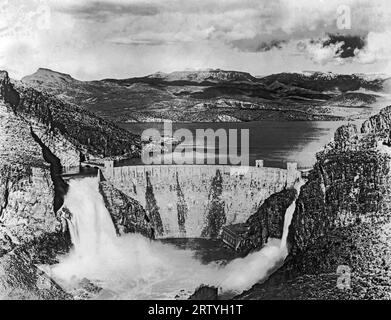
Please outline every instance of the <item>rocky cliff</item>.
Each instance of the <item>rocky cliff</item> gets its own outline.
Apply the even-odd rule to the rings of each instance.
[[[295,199],[297,193],[295,189],[285,189],[272,195],[264,201],[255,214],[254,214],[246,221],[246,225],[248,225],[248,230],[241,236],[246,240],[240,248],[241,251],[248,252],[262,248],[267,242],[269,238],[274,238],[281,239],[283,232],[285,214],[287,209]]]
[[[41,271],[35,265],[56,263],[58,254],[65,253],[70,248],[70,240],[60,209],[68,187],[61,177],[62,167],[78,165],[83,158],[92,158],[99,160],[105,156],[114,157],[137,157],[140,149],[137,137],[94,115],[75,105],[68,104],[45,93],[40,92],[10,80],[7,73],[3,71],[0,74],[0,297],[7,298],[45,299],[70,298]],[[48,280],[49,284],[42,289],[39,282]]]
[[[35,242],[48,234],[55,234],[57,230],[61,229],[61,224],[54,214],[55,196],[55,190],[49,164],[44,159],[40,145],[34,141],[29,126],[10,110],[9,106],[0,100],[0,230],[0,238],[2,242],[1,250],[4,255],[16,246]]]
[[[1,71],[0,76],[0,175],[1,182],[0,189],[0,217],[3,230],[2,235],[14,244],[32,241],[29,230],[39,237],[38,228],[42,229],[44,234],[57,228],[58,222],[54,214],[62,205],[64,196],[67,190],[67,185],[60,176],[63,166],[79,165],[81,158],[86,157],[102,158],[104,156],[119,157],[126,156],[130,157],[137,156],[140,148],[137,137],[91,114],[79,107],[65,103],[44,93],[35,90],[12,82],[5,71]]]
[[[13,252],[0,257],[0,300],[54,300],[65,300],[73,298],[69,294],[65,293],[49,276],[35,266],[31,261],[30,257],[24,252]]]
[[[106,206],[113,220],[116,230],[118,234],[135,233],[139,233],[149,238],[154,239],[154,225],[144,208],[138,202],[117,189],[110,183],[106,181],[101,181],[99,184],[99,190],[103,197]]]
[[[14,299],[64,299],[69,298],[48,276],[37,268],[35,264],[49,264],[57,262],[58,254],[64,253],[69,249],[70,243],[68,235],[63,232],[63,226],[59,217],[54,211],[55,189],[48,168],[33,168],[15,164],[2,164],[0,171],[0,288],[0,298]],[[42,281],[46,287],[41,288]]]
[[[262,284],[256,285],[239,297],[247,299],[382,299],[391,297],[390,277],[391,249],[389,245],[391,238],[391,215],[390,211],[391,199],[391,150],[389,143],[391,107],[387,107],[364,123],[360,129],[353,125],[344,126],[338,129],[333,142],[317,155],[317,162],[309,177],[308,182],[302,187],[289,231],[290,252],[283,267]]]

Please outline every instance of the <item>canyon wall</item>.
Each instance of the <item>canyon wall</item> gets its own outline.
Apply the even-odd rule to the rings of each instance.
[[[290,252],[283,267],[270,277],[265,283],[256,285],[250,290],[239,297],[245,299],[391,299],[391,288],[389,281],[391,274],[391,210],[391,153],[390,142],[391,108],[387,107],[364,123],[360,129],[353,125],[343,126],[336,131],[334,140],[321,152],[317,154],[317,163],[308,178],[308,182],[302,187],[290,228],[289,236]]]
[[[281,239],[282,237],[286,212],[288,208],[293,202],[297,195],[297,191],[293,188],[287,188],[268,197],[253,215],[249,217],[246,223],[248,225],[248,229],[241,235],[245,240],[238,250],[246,253],[261,249],[267,242],[270,238]]]
[[[60,222],[54,214],[55,190],[50,171],[50,166],[43,158],[41,147],[36,143],[31,135],[30,127],[21,119],[17,117],[5,103],[0,101],[0,230],[0,238],[2,242],[1,251],[6,254],[16,246],[34,242],[46,235],[55,233],[58,228]],[[65,158],[66,149],[61,153],[57,147],[57,153],[60,157]],[[43,128],[37,128],[38,134],[43,134]],[[69,152],[70,158],[72,158],[72,152]],[[56,141],[60,141],[59,136]]]
[[[116,188],[110,183],[106,181],[101,181],[99,184],[99,190],[103,197],[106,206],[112,218],[117,233],[120,235],[128,233],[139,233],[149,238],[154,238],[153,230],[153,226],[149,219],[145,210],[138,201],[128,196]]]
[[[70,241],[63,218],[64,210],[60,210],[66,191],[67,185],[60,176],[63,166],[71,166],[78,165],[82,157],[109,157],[137,156],[138,150],[137,137],[99,118],[77,106],[68,104],[45,93],[39,92],[9,79],[7,72],[0,70],[0,297],[8,298],[70,298],[34,265],[55,263],[58,255],[69,250]],[[38,282],[46,279],[50,283],[41,291]]]
[[[0,208],[1,225],[9,234],[13,234],[13,224],[6,221],[22,219],[26,216],[31,218],[41,214],[48,216],[44,219],[39,216],[42,225],[51,224],[50,216],[60,219],[56,213],[61,207],[67,186],[60,176],[63,167],[78,166],[83,157],[98,159],[104,156],[116,157],[129,156],[137,156],[140,146],[138,145],[139,137],[129,133],[75,105],[66,103],[45,93],[37,91],[9,78],[7,72],[0,70],[0,167],[1,173]],[[43,208],[36,205],[38,200],[50,204]],[[22,229],[34,226],[27,223],[21,224],[16,223]],[[41,193],[41,199],[28,203],[30,197],[37,197]],[[29,211],[35,204],[36,209]],[[28,240],[28,231],[24,237]],[[14,206],[12,200],[17,201]]]
[[[288,164],[288,169],[257,167],[241,167],[197,165],[130,166],[114,167],[112,163],[106,163],[103,173],[104,177],[118,189],[137,201],[145,208],[148,215],[155,227],[156,236],[161,238],[166,237],[216,237],[223,225],[246,222],[249,217],[256,212],[263,201],[273,194],[291,186],[300,175],[295,164]]]

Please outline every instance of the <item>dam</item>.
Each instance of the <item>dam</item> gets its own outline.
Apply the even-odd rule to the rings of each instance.
[[[287,163],[286,169],[268,167],[264,167],[262,160],[257,160],[255,166],[195,165],[171,165],[115,166],[114,161],[106,161],[101,171],[103,178],[110,182],[113,186],[140,203],[145,209],[155,226],[155,234],[157,238],[217,238],[223,226],[245,222],[269,196],[286,188],[292,188],[296,180],[301,177],[301,171],[297,169],[297,163]]]
[[[91,278],[101,289],[95,297],[99,299],[171,299],[181,299],[189,297],[201,283],[218,288],[223,297],[232,297],[252,287],[254,283],[267,277],[276,265],[287,256],[287,237],[292,216],[296,206],[295,201],[285,210],[282,240],[272,239],[261,249],[250,253],[244,257],[215,256],[213,260],[203,264],[192,249],[181,249],[167,242],[150,240],[137,233],[124,234],[118,237],[111,217],[99,188],[100,180],[97,176],[69,179],[69,188],[64,203],[71,213],[66,217],[73,245],[70,252],[51,268],[51,273],[62,285],[74,288],[76,282]],[[303,181],[299,181],[292,187],[299,193]],[[209,243],[209,239],[200,239]],[[203,250],[208,250],[208,246],[204,246]]]

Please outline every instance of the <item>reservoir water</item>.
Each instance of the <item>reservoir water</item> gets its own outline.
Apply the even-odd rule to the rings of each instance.
[[[286,167],[286,162],[297,162],[300,168],[309,168],[315,163],[316,157],[316,152],[322,150],[324,146],[332,140],[335,130],[342,125],[348,123],[348,121],[259,121],[255,122],[223,123],[173,123],[173,131],[183,128],[188,129],[196,136],[196,130],[201,128],[205,130],[209,128],[214,130],[223,129],[227,130],[232,129],[249,129],[249,155],[250,165],[255,165],[255,160],[260,159],[264,160],[265,166]],[[163,123],[158,123],[122,123],[120,126],[136,134],[141,134],[145,129],[156,128],[163,134]],[[203,142],[194,139],[194,147],[198,144]],[[238,135],[238,140],[240,143],[240,138]]]
[[[324,146],[332,140],[335,130],[342,125],[350,123],[348,121],[254,121],[256,122],[214,123],[172,123],[174,131],[181,128],[188,129],[195,135],[196,129],[206,129],[210,128],[215,131],[219,129],[249,129],[249,155],[250,165],[254,165],[256,159],[263,159],[265,166],[286,167],[286,162],[297,162],[300,168],[308,168],[312,167],[316,160],[316,153],[322,150]],[[388,81],[383,93],[361,90],[360,92],[368,94],[375,94],[378,100],[373,104],[365,108],[360,117],[350,121],[360,127],[363,121],[373,115],[378,113],[384,107],[391,105],[391,86]],[[153,122],[155,123],[119,123],[121,127],[137,134],[141,134],[145,129],[156,128],[163,133],[163,123]],[[196,141],[194,144],[203,143],[200,141]]]

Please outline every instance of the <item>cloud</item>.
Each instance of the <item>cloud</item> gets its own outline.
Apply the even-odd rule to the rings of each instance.
[[[87,78],[141,75],[159,70],[187,68],[216,68],[243,69],[254,74],[304,68],[334,66],[348,70],[346,65],[351,64],[351,69],[363,70],[370,63],[374,64],[389,58],[387,44],[387,33],[391,28],[391,3],[387,0],[276,0],[113,0],[0,0],[0,42],[0,66],[18,70],[17,78],[39,67],[46,67]],[[337,25],[338,9],[342,5],[350,6],[352,27],[348,30],[339,30]],[[42,28],[39,7],[49,9],[49,23]],[[361,40],[368,34],[363,47]]]
[[[327,40],[323,42],[323,47],[329,47],[333,45],[338,47],[339,50],[336,52],[336,56],[344,59],[354,57],[358,51],[362,49],[365,45],[364,37],[359,36],[355,35],[334,35],[329,35]]]
[[[316,63],[324,65],[329,63],[340,64],[356,62],[359,63],[375,63],[381,58],[386,59],[386,52],[390,52],[386,41],[387,35],[374,33],[369,33],[367,36],[355,35],[330,34],[323,38],[315,40],[309,39],[298,42],[297,47],[299,52],[303,54]]]
[[[255,38],[247,39],[241,39],[232,41],[231,44],[234,48],[238,48],[240,50],[250,52],[264,52],[269,51],[275,49],[281,49],[287,44],[288,40],[281,40],[276,38],[274,39],[267,39],[267,37],[253,37]]]
[[[378,61],[382,60],[386,60],[390,61],[391,53],[391,41],[390,43],[391,35],[391,30],[384,32],[370,32],[367,37],[365,47],[355,53],[356,57],[355,61],[365,64],[372,64]]]
[[[65,5],[63,4],[56,7],[57,11],[71,15],[78,19],[92,20],[101,22],[110,20],[114,16],[156,16],[159,12],[159,6],[148,3],[126,2],[119,1],[111,2],[95,0],[96,1],[78,2]]]
[[[297,47],[298,51],[303,54],[309,59],[314,62],[318,64],[324,65],[331,62],[337,62],[341,64],[342,60],[339,53],[342,51],[343,42],[336,43],[325,46],[324,43],[329,40],[325,39],[322,40],[315,41],[313,40],[307,40],[298,42]]]
[[[132,0],[128,1],[118,0],[100,0],[79,2],[67,0],[63,3],[56,1],[55,9],[60,12],[71,16],[75,19],[85,20],[92,28],[94,24],[104,25],[105,29],[115,31],[112,37],[141,37],[144,43],[156,44],[155,38],[162,33],[173,37],[178,34],[185,34],[184,42],[188,42],[191,37],[195,41],[212,40],[231,43],[237,48],[246,51],[267,48],[267,44],[291,40],[292,36],[296,38],[300,35],[305,36],[306,34],[333,32],[337,30],[337,13],[339,5],[356,2],[349,0],[330,0],[326,3],[321,0],[309,1],[299,0],[295,1],[281,0],[271,1],[263,0],[259,1],[245,0],[188,0],[184,1],[174,0],[159,1],[155,0]],[[270,36],[277,33],[285,36],[283,38],[274,38]],[[200,37],[200,30],[209,30]],[[257,42],[251,49],[250,41]],[[151,35],[151,41],[147,40],[146,34]],[[145,33],[142,37],[139,33]],[[134,41],[135,45],[140,41]]]
[[[367,36],[353,35],[329,35],[325,38],[316,41],[312,40],[302,41],[298,43],[298,50],[314,62],[321,64],[333,63],[340,64],[349,63],[372,64],[387,61],[391,61],[390,56],[391,58],[391,29],[384,32],[369,32]]]
[[[255,49],[255,51],[263,52],[271,50],[275,48],[278,49],[282,49],[283,45],[288,41],[284,40],[273,40],[269,42],[263,42],[258,45]]]

